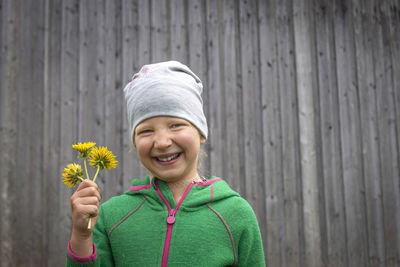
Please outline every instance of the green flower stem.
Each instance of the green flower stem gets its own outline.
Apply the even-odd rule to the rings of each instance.
[[[97,169],[97,171],[94,177],[93,182],[95,182],[97,178],[100,168],[99,166]]]
[[[97,178],[98,174],[100,170],[100,166],[99,168],[98,166],[97,171],[94,177],[93,182],[95,182]],[[88,223],[88,229],[91,229],[91,219],[92,219],[90,215]]]
[[[87,169],[86,158],[84,158],[84,163],[86,175],[87,180],[88,179],[90,179],[88,173]]]
[[[91,229],[91,219],[92,219],[90,215],[88,223],[88,229]]]

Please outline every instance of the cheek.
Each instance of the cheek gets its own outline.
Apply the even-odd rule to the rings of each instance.
[[[186,147],[188,149],[192,149],[190,150],[196,149],[197,149],[197,151],[200,146],[200,136],[197,135],[197,133],[184,133],[179,136],[179,143],[182,147]]]
[[[148,143],[142,141],[138,141],[136,144],[136,148],[138,155],[140,159],[141,160],[145,158],[145,157],[149,155],[150,151],[149,144],[146,144]]]

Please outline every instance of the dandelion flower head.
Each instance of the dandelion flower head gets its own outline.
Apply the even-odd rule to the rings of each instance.
[[[72,147],[81,153],[80,157],[87,157],[88,155],[89,150],[97,144],[93,142],[89,142],[83,143],[80,142],[77,144],[72,145]]]
[[[83,181],[83,171],[82,167],[78,164],[74,163],[72,163],[68,165],[67,168],[64,168],[64,173],[62,174],[63,178],[63,182],[70,187],[74,187],[82,181]]]
[[[89,164],[97,168],[103,169],[105,168],[108,170],[117,166],[118,161],[115,160],[116,155],[113,155],[112,151],[109,151],[107,147],[95,147],[90,151],[89,158],[90,156]]]

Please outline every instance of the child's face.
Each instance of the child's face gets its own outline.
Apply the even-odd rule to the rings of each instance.
[[[161,116],[148,119],[138,124],[135,130],[134,138],[138,155],[142,163],[150,172],[152,176],[155,176],[167,182],[174,182],[180,180],[190,180],[194,178],[198,175],[197,170],[198,155],[200,144],[205,143],[205,138],[200,135],[197,129],[192,124],[185,120],[174,117]]]

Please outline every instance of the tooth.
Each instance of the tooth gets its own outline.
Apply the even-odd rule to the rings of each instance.
[[[164,158],[158,158],[159,160],[164,162],[169,161],[175,158],[178,154],[175,154],[168,157]]]

